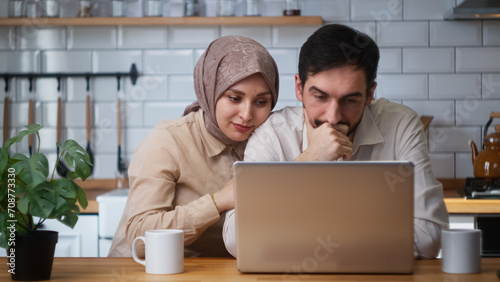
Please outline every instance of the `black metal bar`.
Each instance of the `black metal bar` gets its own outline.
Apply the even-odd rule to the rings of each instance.
[[[58,91],[60,88],[60,84],[59,80],[62,78],[73,77],[83,77],[87,78],[94,77],[130,77],[132,84],[135,85],[137,81],[139,74],[135,64],[132,64],[129,72],[125,73],[120,72],[110,73],[56,73],[0,73],[0,77],[3,77],[5,81],[5,91],[8,92],[9,86],[9,82],[8,84],[10,78],[30,78],[30,91],[32,91],[32,78],[58,78]]]
[[[4,76],[5,85],[4,90],[6,93],[9,91],[9,78],[11,77],[7,76]]]
[[[90,90],[90,76],[87,76],[85,77],[86,81],[86,88],[87,94]]]
[[[122,77],[118,75],[116,76],[117,82],[117,92],[121,91],[120,90],[120,86],[121,82],[120,83],[121,78]]]
[[[28,76],[29,82],[29,92],[32,92],[33,90],[33,76]]]

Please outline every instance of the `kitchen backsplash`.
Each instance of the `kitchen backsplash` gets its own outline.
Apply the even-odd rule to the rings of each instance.
[[[36,122],[43,125],[41,150],[49,154],[51,163],[55,162],[57,111],[57,98],[62,96],[64,109],[63,138],[74,138],[85,146],[85,95],[90,94],[93,104],[92,144],[95,158],[94,178],[113,178],[117,169],[117,98],[122,99],[122,141],[128,163],[136,146],[159,121],[180,117],[183,109],[195,99],[192,74],[195,63],[209,43],[220,36],[236,34],[252,37],[267,47],[277,62],[280,73],[280,96],[277,109],[287,105],[299,105],[295,98],[293,82],[300,46],[319,26],[195,26],[51,27],[39,26],[0,27],[0,72],[128,72],[132,63],[136,65],[141,75],[134,86],[128,78],[121,78],[119,91],[116,78],[91,78],[88,94],[84,78],[61,79],[61,91],[57,92],[57,80],[53,78],[36,79],[30,93],[28,79],[12,79],[8,93],[4,93],[5,81],[0,79],[1,118],[3,126],[4,97],[8,97],[11,103],[10,112],[11,136],[28,123],[28,99],[36,101]],[[420,114],[434,116],[428,132],[433,170],[439,178],[463,178],[472,175],[471,155],[468,141],[473,140],[478,144],[482,144],[482,131],[491,111],[500,111],[500,21],[444,21],[443,13],[458,4],[456,0],[304,0],[303,15],[321,15],[326,22],[347,24],[366,33],[376,40],[381,52],[376,95],[410,106]],[[281,16],[283,0],[264,1],[263,16]],[[177,16],[181,14],[181,0],[171,0],[166,15]],[[7,0],[0,0],[0,17],[6,17]],[[29,145],[25,142],[17,145],[14,151],[27,153]],[[214,15],[213,9],[207,8],[208,16]],[[214,5],[214,0],[207,2],[207,7]]]

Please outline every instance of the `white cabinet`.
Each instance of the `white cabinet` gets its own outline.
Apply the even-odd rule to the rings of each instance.
[[[98,230],[97,232],[98,220],[97,215],[93,214],[81,214],[76,225],[75,225],[73,229],[61,223],[54,219],[48,220],[45,221],[40,229],[43,230],[51,230],[59,232],[58,241],[56,245],[55,254],[56,257],[98,257]]]
[[[96,199],[99,204],[99,257],[105,257],[108,255],[114,235],[118,226],[125,208],[129,192],[129,189],[115,189],[115,190],[99,195]]]
[[[65,225],[54,219],[46,220],[39,229],[42,230],[50,230],[58,232],[58,243],[56,244],[55,255],[57,257],[98,257],[98,219],[96,214],[81,214],[76,225],[75,225],[73,229]],[[0,256],[6,256],[6,250],[0,247]]]
[[[453,229],[474,229],[475,227],[475,215],[471,214],[450,214],[449,216],[450,224],[450,228]]]

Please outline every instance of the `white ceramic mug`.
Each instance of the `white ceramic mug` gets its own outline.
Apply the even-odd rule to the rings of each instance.
[[[477,229],[449,229],[447,230],[442,230],[441,235],[442,253],[441,251],[442,260],[442,271],[448,273],[454,273],[458,274],[465,273],[477,273],[481,271],[481,230]]]
[[[145,237],[141,236],[134,239],[132,246],[132,254],[135,261],[146,266],[146,273],[153,274],[169,274],[182,273],[184,269],[184,234],[182,230],[172,229],[160,229],[158,230],[149,230],[145,232]],[[145,260],[140,260],[137,255],[136,248],[136,244],[137,240],[142,240],[145,245]]]

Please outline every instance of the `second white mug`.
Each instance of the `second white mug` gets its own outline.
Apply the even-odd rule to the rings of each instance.
[[[442,271],[448,273],[477,273],[481,271],[481,230],[477,229],[450,229],[441,231],[442,253]]]
[[[146,266],[146,273],[153,274],[169,274],[182,273],[184,270],[184,234],[182,230],[174,229],[159,229],[157,230],[149,230],[145,232],[145,236],[140,236],[134,239],[132,246],[132,254],[135,261]],[[136,244],[138,240],[142,240],[145,245],[145,260],[139,259],[137,255]]]

